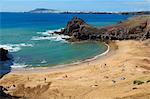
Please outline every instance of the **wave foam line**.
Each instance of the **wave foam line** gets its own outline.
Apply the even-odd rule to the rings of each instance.
[[[24,68],[28,66],[28,65],[21,63],[23,64],[15,63],[10,67],[15,68]]]
[[[61,32],[62,29],[65,29],[63,28],[59,29],[51,30],[47,30],[46,32],[37,32],[37,34],[41,34],[47,36],[48,36],[54,33],[55,32]]]
[[[33,45],[32,44],[28,44],[22,43],[20,44],[0,44],[0,48],[2,48],[6,49],[10,52],[16,52],[21,50],[21,47],[33,47]]]
[[[56,41],[67,42],[65,39],[71,38],[69,36],[56,34],[53,32],[59,32],[63,29],[60,29],[56,30],[49,30],[45,32],[38,32],[36,33],[44,36],[36,36],[32,37],[31,41],[32,40],[45,40]]]

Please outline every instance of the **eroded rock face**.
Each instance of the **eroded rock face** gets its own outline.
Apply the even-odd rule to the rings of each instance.
[[[150,16],[135,16],[137,17],[130,18],[124,21],[114,25],[102,27],[93,27],[89,25],[83,20],[77,17],[75,17],[70,21],[68,23],[65,29],[62,30],[62,31],[58,33],[71,36],[71,41],[82,40],[104,40],[102,41],[111,40],[118,40],[131,39],[135,39],[142,40],[150,38]]]
[[[8,55],[7,57],[8,52],[9,51],[2,48],[0,48],[0,61],[4,61],[9,60]]]

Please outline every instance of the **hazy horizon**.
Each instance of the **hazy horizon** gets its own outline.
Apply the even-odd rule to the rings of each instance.
[[[93,10],[95,11],[87,10],[86,11],[80,10],[62,10],[49,8],[34,8],[32,9],[31,9],[27,11],[1,11],[0,9],[0,12],[10,12],[10,13],[12,12],[16,13],[14,12],[18,13],[21,12],[19,13],[23,12],[21,13],[25,12],[29,12],[33,10],[40,9],[48,9],[62,11],[66,12],[69,11],[67,12],[71,11],[69,12],[74,11],[76,11],[87,12],[85,11],[90,12],[104,12],[108,13],[106,12],[110,13],[108,12],[112,13],[110,12],[114,13],[117,12],[115,13],[120,12],[135,12],[146,11],[150,11],[150,10],[144,10],[130,11],[97,11]]]
[[[21,0],[23,1],[17,0],[2,0],[0,3],[1,8],[0,12],[25,12],[38,8],[54,9],[64,11],[90,11],[107,12],[124,12],[141,11],[149,11],[150,7],[150,1],[148,0],[131,0],[133,1],[127,0],[114,0],[113,2],[110,0],[76,0],[57,0],[53,1],[45,0]]]

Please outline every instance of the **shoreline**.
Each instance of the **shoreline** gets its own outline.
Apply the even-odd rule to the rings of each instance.
[[[104,52],[93,57],[84,59],[82,60],[76,61],[78,62],[74,62],[67,64],[57,65],[49,67],[49,65],[45,66],[35,67],[19,68],[12,68],[11,72],[9,73],[14,73],[18,72],[16,73],[21,72],[37,72],[37,70],[40,71],[42,70],[44,73],[45,71],[49,72],[49,70],[55,70],[65,68],[69,68],[73,67],[77,65],[80,65],[86,63],[91,62],[95,60],[99,60],[97,59],[102,58],[106,55],[111,52],[112,48],[111,50],[111,45],[107,44],[104,42],[101,43],[105,43],[103,44],[107,46],[107,50]]]

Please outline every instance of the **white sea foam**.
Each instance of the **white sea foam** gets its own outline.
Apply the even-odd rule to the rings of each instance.
[[[0,44],[0,48],[2,48],[6,49],[10,52],[16,52],[21,50],[21,47],[33,47],[33,45],[32,44],[28,44],[22,43],[20,44]]]
[[[10,67],[15,68],[24,68],[28,66],[28,65],[21,63],[23,64],[15,63]]]
[[[9,50],[9,52],[16,52],[22,49],[20,47],[16,47],[12,46],[5,44],[7,45],[0,45],[0,48],[3,48]]]
[[[50,40],[54,38],[49,37],[42,37],[34,36],[34,38],[33,36],[31,40]]]
[[[37,32],[37,34],[41,34],[47,36],[48,34],[48,36],[53,34],[55,32],[61,32],[62,29],[65,29],[63,28],[59,29],[53,30],[48,30],[45,32]]]
[[[33,45],[32,44],[28,44],[22,43],[20,44],[14,44],[14,46],[18,46],[25,47],[33,47]]]
[[[47,63],[47,62],[48,61],[45,60],[41,61],[42,64]]]
[[[9,60],[5,61],[0,61],[0,68],[2,68],[4,70],[8,70],[12,68],[23,68],[29,66],[29,65],[24,64],[26,63],[13,63],[13,60]]]
[[[65,39],[71,38],[68,36],[56,34],[53,32],[59,32],[62,30],[60,29],[57,30],[49,30],[45,32],[37,32],[37,34],[43,35],[41,36],[36,36],[32,37],[31,41],[32,40],[47,40],[56,41],[67,42]]]

